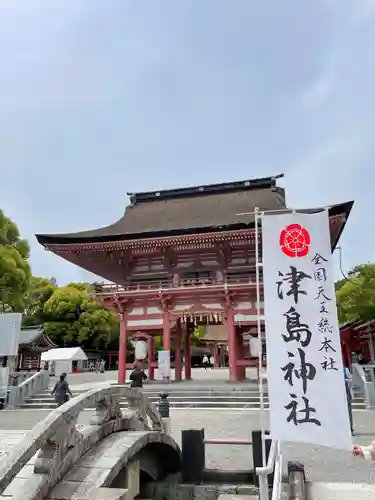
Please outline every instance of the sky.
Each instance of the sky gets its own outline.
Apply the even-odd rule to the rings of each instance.
[[[21,234],[30,241],[32,274],[57,278],[58,284],[89,279],[88,273],[50,253],[37,244],[34,233],[64,233],[96,228],[119,220],[128,201],[126,193],[255,178],[283,173],[288,205],[295,207],[319,206],[356,200],[341,241],[343,268],[374,260],[375,142],[372,138],[375,122],[375,0],[262,0],[2,0],[0,6],[0,50],[1,66],[0,89],[0,208],[18,224]],[[338,254],[335,258],[335,269],[338,274]]]

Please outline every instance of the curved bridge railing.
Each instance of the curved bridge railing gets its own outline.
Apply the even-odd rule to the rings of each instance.
[[[139,390],[116,386],[110,386],[91,390],[73,399],[53,411],[42,421],[33,428],[10,452],[0,463],[0,495],[29,461],[38,453],[34,466],[33,489],[35,488],[35,497],[29,490],[27,498],[31,500],[47,497],[48,493],[54,488],[81,457],[85,454],[97,443],[104,438],[115,432],[128,430],[137,431],[158,431],[164,434],[165,430],[163,422],[155,406]],[[77,421],[82,410],[93,405],[96,409],[89,426],[80,429],[77,425]],[[122,412],[120,408],[120,400],[123,396],[128,400],[128,409]]]

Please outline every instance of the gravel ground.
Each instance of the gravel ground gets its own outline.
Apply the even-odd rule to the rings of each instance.
[[[304,463],[309,480],[315,481],[375,483],[375,469],[373,464],[351,457],[349,452],[332,450],[328,448],[285,443],[282,448],[285,460],[298,460]],[[251,430],[260,429],[260,415],[258,411],[206,411],[185,409],[171,411],[172,433],[173,437],[180,443],[181,429],[205,429],[206,438],[227,438],[249,439],[251,435]],[[22,437],[22,433],[30,429],[38,422],[47,415],[47,412],[35,411],[1,411],[0,416],[0,456]],[[208,467],[227,469],[247,469],[252,467],[251,449],[244,446],[220,445],[207,445],[206,462]],[[375,428],[374,413],[370,411],[357,411],[355,415],[355,424],[357,432],[355,442],[361,444],[368,444],[375,436]],[[81,413],[79,424],[89,424],[91,414],[90,410]]]

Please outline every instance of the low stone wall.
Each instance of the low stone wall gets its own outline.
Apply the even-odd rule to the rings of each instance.
[[[23,380],[16,385],[9,387],[8,393],[7,406],[12,407],[16,407],[20,406],[24,403],[26,399],[30,398],[37,394],[43,390],[48,388],[49,380],[49,375],[48,371],[42,370],[42,371],[23,377]]]
[[[217,500],[219,496],[223,494],[228,495],[239,495],[243,496],[258,495],[259,491],[255,486],[247,485],[210,485],[206,484],[202,485],[198,485],[180,484],[176,482],[156,482],[154,483],[150,483],[143,488],[140,495],[144,498],[152,498],[156,500]]]

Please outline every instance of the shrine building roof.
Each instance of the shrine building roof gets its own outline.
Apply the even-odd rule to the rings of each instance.
[[[54,343],[50,340],[48,336],[45,334],[43,326],[36,326],[34,327],[28,327],[20,329],[19,339],[19,343],[20,347],[35,346],[46,348],[51,348],[56,347]]]
[[[224,231],[249,228],[254,224],[254,216],[244,214],[251,214],[257,206],[261,210],[271,211],[286,208],[285,190],[277,185],[277,179],[284,176],[279,176],[233,182],[159,191],[135,193],[127,193],[130,198],[130,204],[126,207],[123,217],[113,224],[102,228],[74,233],[58,234],[37,234],[36,236],[41,245],[58,244],[95,243],[200,233]],[[351,205],[345,208],[345,212],[350,212]]]

